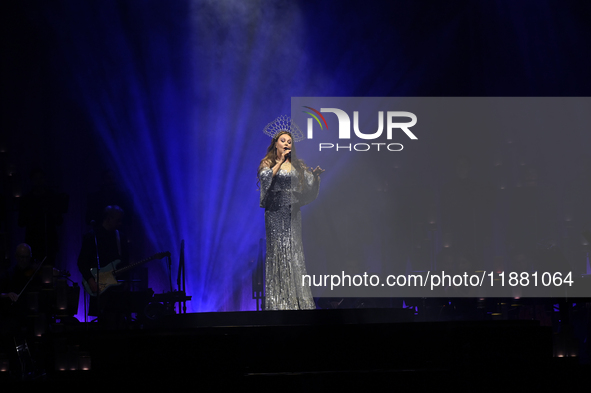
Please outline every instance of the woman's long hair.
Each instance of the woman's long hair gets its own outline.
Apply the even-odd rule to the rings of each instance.
[[[289,135],[292,140],[291,159],[290,157],[291,163],[294,167],[297,173],[301,186],[305,186],[304,179],[304,172],[309,170],[305,164],[304,161],[298,158],[295,147],[295,143],[292,136],[290,132],[286,131],[280,131],[273,137],[271,142],[267,150],[265,157],[261,161],[259,167],[257,171],[257,175],[264,167],[268,167],[273,168],[277,163],[276,159],[277,155],[275,145],[280,136],[285,134]],[[259,181],[257,181],[257,186],[259,185]]]

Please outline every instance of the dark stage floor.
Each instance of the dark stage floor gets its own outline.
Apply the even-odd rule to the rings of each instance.
[[[352,309],[335,310],[198,313],[168,316],[143,329],[101,330],[94,324],[80,324],[60,333],[47,333],[37,351],[43,359],[46,375],[43,381],[26,383],[30,388],[46,385],[66,390],[86,391],[121,390],[142,388],[151,391],[195,391],[201,389],[212,391],[234,387],[247,387],[283,390],[371,389],[390,390],[415,388],[420,390],[449,387],[462,391],[478,391],[501,388],[506,390],[537,389],[552,387],[566,387],[589,376],[589,366],[581,365],[577,358],[555,358],[552,327],[543,326],[537,321],[504,320],[494,321],[415,322],[413,309]],[[0,373],[4,383],[14,383],[7,373]]]

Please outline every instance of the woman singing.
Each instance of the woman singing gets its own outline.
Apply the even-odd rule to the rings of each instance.
[[[298,127],[287,116],[282,116],[265,128],[265,133],[273,137],[265,156],[261,161],[258,171],[258,176],[260,183],[260,206],[265,208],[266,243],[265,288],[265,310],[283,310],[316,309],[309,286],[303,287],[302,277],[306,272],[301,233],[301,216],[300,207],[314,200],[318,194],[320,180],[319,175],[325,171],[318,167],[312,169],[306,167],[303,161],[297,158],[292,133],[296,136],[298,141],[304,138]]]

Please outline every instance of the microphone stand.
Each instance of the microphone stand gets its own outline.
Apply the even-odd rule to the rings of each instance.
[[[169,275],[169,282],[170,288],[171,294],[173,290],[172,281],[172,267],[171,256],[169,252],[167,256]]]
[[[186,299],[186,288],[185,269],[185,264],[184,245],[184,240],[183,239],[183,243],[182,265],[182,293],[185,299]],[[182,301],[183,307],[183,312],[185,315],[186,311],[186,300]],[[180,309],[180,304],[179,307]]]
[[[96,281],[97,289],[96,297],[97,309],[97,318],[100,325],[100,320],[102,316],[102,312],[100,306],[100,277],[99,277],[101,265],[100,267],[100,261],[98,247],[96,232],[93,228],[95,244],[96,255],[97,267]]]
[[[181,248],[179,261],[179,265],[177,277],[177,286],[180,293],[184,296],[186,295],[184,291],[185,291],[185,269],[184,246],[184,238],[181,242]],[[179,302],[179,313],[186,313],[186,301]],[[181,311],[181,302],[183,306],[183,308]]]

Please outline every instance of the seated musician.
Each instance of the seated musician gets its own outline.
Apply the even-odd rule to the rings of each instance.
[[[92,295],[90,305],[89,315],[98,315],[100,322],[103,315],[107,320],[113,316],[117,293],[126,290],[126,286],[117,284],[99,288],[96,280],[92,273],[92,268],[96,270],[100,263],[98,274],[98,280],[103,283],[105,279],[114,279],[110,273],[113,269],[113,262],[119,260],[116,268],[124,267],[128,262],[128,246],[126,238],[118,231],[123,222],[124,212],[120,207],[114,205],[105,207],[103,214],[102,222],[84,236],[77,264],[84,280],[85,289]],[[125,277],[116,277],[121,281]],[[117,319],[122,318],[118,315]]]
[[[39,263],[32,258],[32,254],[30,246],[26,243],[22,243],[17,246],[15,253],[17,263],[11,268],[6,271],[1,280],[0,287],[0,298],[6,299],[11,302],[6,304],[16,303],[19,298],[19,293],[26,289],[26,292],[40,292],[41,281],[37,275],[36,279],[31,280],[32,276],[37,270]],[[20,305],[27,302],[18,302],[18,307],[11,307],[10,310],[20,310]]]
[[[45,316],[49,322],[51,307],[49,292],[41,290],[43,285],[39,271],[42,262],[33,259],[31,248],[28,244],[22,243],[17,246],[15,254],[16,264],[11,267],[3,266],[0,275],[0,352],[8,355],[11,366],[15,364],[15,370],[20,369],[23,378],[29,379],[38,377],[42,368],[42,361],[37,357],[42,351],[31,338],[35,335],[34,326],[37,319],[30,316]],[[22,343],[27,344],[28,353],[17,353]],[[35,359],[34,363],[31,356]]]

